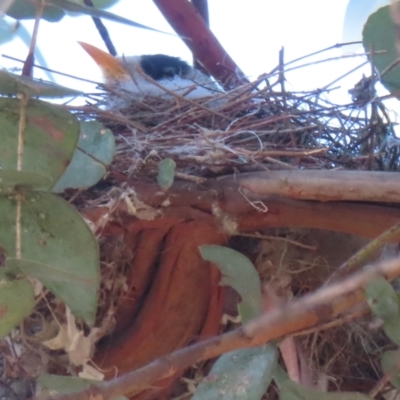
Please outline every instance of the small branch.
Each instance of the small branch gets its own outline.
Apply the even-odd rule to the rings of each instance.
[[[33,68],[35,56],[34,55],[35,50],[40,20],[43,13],[44,7],[45,5],[43,0],[37,2],[37,8],[36,13],[35,22],[32,35],[29,51],[22,70],[22,76],[32,77],[33,73]]]
[[[400,276],[400,257],[392,260],[379,263],[372,267],[361,271],[349,277],[343,281],[320,289],[315,292],[293,301],[284,306],[276,308],[240,328],[180,350],[156,360],[141,368],[109,381],[100,383],[81,391],[48,397],[47,400],[87,400],[98,395],[105,400],[137,390],[142,390],[149,387],[158,380],[172,375],[177,371],[188,367],[197,362],[217,357],[232,350],[257,346],[296,332],[300,330],[313,327],[329,319],[333,319],[347,309],[363,301],[363,286],[376,277],[383,274],[390,279]]]
[[[348,275],[355,272],[358,269],[365,265],[372,255],[385,246],[388,242],[399,241],[400,239],[400,224],[397,224],[383,233],[355,254],[347,261],[343,264],[337,269],[335,271],[327,281],[326,284],[330,284],[338,281],[345,278]]]
[[[111,55],[116,56],[117,54],[115,47],[109,35],[109,33],[106,27],[103,23],[100,18],[96,17],[92,17],[92,19],[98,31],[106,46],[108,50]],[[90,7],[94,7],[92,0],[84,0],[85,5]]]

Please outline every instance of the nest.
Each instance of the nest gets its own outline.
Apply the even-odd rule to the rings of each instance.
[[[345,105],[332,104],[328,99],[329,88],[298,93],[285,90],[284,77],[280,74],[270,74],[212,98],[193,100],[176,95],[166,100],[148,97],[140,101],[128,101],[125,108],[116,111],[105,107],[109,93],[89,98],[88,104],[80,107],[69,106],[82,120],[96,119],[113,131],[116,139],[116,153],[108,174],[101,183],[85,191],[69,191],[65,197],[81,209],[109,203],[115,200],[115,187],[126,189],[126,181],[155,182],[159,161],[169,158],[176,163],[175,178],[198,183],[226,174],[273,169],[346,169],[395,171],[399,170],[398,141],[384,105],[371,88],[371,81],[360,80],[351,91],[352,101]],[[323,362],[325,375],[349,382],[349,357],[355,357],[353,335],[346,330],[348,339],[343,343],[343,328],[336,328],[303,341],[303,347],[310,349],[315,370]],[[97,325],[103,326],[118,302],[115,297],[124,297],[126,266],[123,250],[118,249],[119,244],[99,237],[102,254],[102,286]],[[37,309],[37,313],[25,322],[28,327],[51,324],[54,312],[61,321],[64,311],[49,293]],[[245,249],[258,268],[262,279],[266,266],[262,263],[263,246],[266,242],[260,238],[241,238],[232,243],[236,249]],[[283,270],[291,276],[291,290],[297,295],[312,291],[323,282],[327,275],[305,285],[304,274],[297,274],[288,265]],[[65,374],[70,370],[65,355],[56,354],[42,368],[49,372]],[[202,380],[211,366],[208,362],[186,372],[185,383]],[[372,356],[366,354],[362,362],[366,379],[371,379],[371,371],[377,364],[377,354],[371,363]],[[269,232],[271,236],[299,244],[298,236],[293,241],[293,231],[289,230],[283,233]],[[25,337],[22,342],[27,348],[38,342]],[[45,358],[48,350],[38,349],[33,354]],[[348,355],[331,362],[338,352]],[[276,254],[286,254],[286,249],[274,249]],[[186,384],[178,390],[177,396],[186,391]],[[229,308],[236,309],[237,298],[235,298]],[[234,327],[234,323],[227,323],[226,330]],[[273,271],[279,269],[282,265],[273,265]],[[123,98],[130,97],[125,93],[118,93]],[[318,264],[312,262],[310,272]],[[316,277],[309,273],[307,278]],[[370,362],[373,367],[367,368]]]
[[[117,111],[109,110],[105,111],[101,107],[106,101],[108,94],[104,94],[95,107],[88,106],[77,109],[82,118],[95,117],[114,132],[118,144],[113,170],[126,176],[140,179],[155,176],[159,160],[170,158],[176,162],[176,177],[201,182],[203,178],[213,177],[227,173],[268,169],[291,169],[296,168],[319,169],[343,168],[348,169],[393,171],[398,169],[398,140],[395,135],[393,125],[382,102],[365,82],[365,77],[349,91],[352,95],[352,102],[345,105],[332,104],[328,99],[330,88],[299,93],[286,91],[282,78],[275,78],[276,82],[270,83],[274,76],[265,75],[253,82],[212,98],[190,100],[177,95],[167,100],[147,96],[140,101],[129,101],[128,93],[118,93],[128,104],[125,108]]]

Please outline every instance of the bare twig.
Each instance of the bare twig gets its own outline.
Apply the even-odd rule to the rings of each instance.
[[[32,76],[34,60],[34,54],[36,46],[36,43],[39,26],[40,21],[44,8],[45,4],[43,0],[36,3],[36,11],[35,22],[33,30],[30,44],[29,51],[22,70],[22,75],[25,76],[30,77]]]
[[[106,27],[103,23],[100,18],[96,17],[92,17],[92,19],[98,31],[106,46],[108,50],[111,55],[116,56],[117,54],[115,47],[112,41],[111,40],[109,33]],[[94,7],[92,0],[84,0],[85,5],[90,7]]]

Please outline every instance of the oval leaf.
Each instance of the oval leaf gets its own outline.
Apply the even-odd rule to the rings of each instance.
[[[385,5],[390,4],[391,0],[349,0],[347,6],[343,26],[343,31],[342,35],[343,37],[343,42],[347,42],[360,41],[363,27],[369,16],[373,12],[379,8]],[[346,47],[346,51],[349,51],[348,47]]]
[[[85,121],[81,123],[81,131],[78,145],[71,162],[64,174],[54,187],[53,192],[59,193],[68,188],[84,188],[89,187],[97,183],[106,173],[106,166],[110,165],[115,151],[115,141],[113,133],[109,129],[105,129],[103,125],[96,121]]]
[[[70,393],[76,391],[84,389],[91,385],[95,385],[99,381],[89,380],[83,379],[75,377],[67,376],[49,375],[45,374],[38,377],[37,382],[39,386],[39,391],[38,395],[39,399],[46,398],[51,395],[54,396],[58,394]],[[109,400],[129,400],[124,396],[119,396],[117,397],[113,397]]]
[[[398,366],[400,362],[400,350],[391,350],[384,352],[381,356],[381,363],[382,369],[385,374],[393,374],[390,381],[396,389],[400,391],[400,378],[399,373],[393,373],[400,370]]]
[[[208,376],[207,380],[200,383],[192,399],[193,400],[207,400],[211,399],[230,400],[260,400],[270,384],[275,370],[277,359],[277,350],[275,346],[271,345],[265,345],[258,347],[235,351],[225,354],[219,358],[213,366]]]
[[[385,321],[383,327],[385,333],[390,340],[397,345],[400,346],[400,316],[398,315],[394,317]]]
[[[200,247],[200,251],[204,260],[212,262],[218,266],[222,274],[221,285],[228,285],[235,289],[241,297],[242,301],[238,307],[243,323],[262,314],[262,305],[261,286],[259,276],[254,266],[248,258],[242,254],[236,251],[226,247],[215,245],[205,245]]]
[[[52,98],[55,97],[76,96],[81,94],[81,92],[49,82],[45,82],[41,80],[38,80],[23,76],[17,75],[0,69],[0,94],[15,95],[21,93],[25,94],[29,97],[48,97]]]
[[[372,398],[363,394],[355,392],[348,392],[328,393],[304,387],[290,380],[286,380],[281,387],[280,394],[280,400],[372,400]]]
[[[166,34],[171,35],[171,34],[147,26],[130,20],[112,13],[93,7],[89,7],[83,4],[79,4],[79,3],[75,1],[63,0],[47,0],[47,3],[54,5],[61,8],[66,11],[83,14],[108,20],[124,24],[130,26],[138,28],[150,30],[152,31]]]
[[[44,285],[69,306],[73,314],[84,319],[88,324],[92,324],[95,317],[99,284],[99,257],[97,243],[92,233],[78,212],[62,199],[50,193],[38,192],[26,193],[21,205],[21,259],[16,259],[16,236],[17,228],[16,224],[17,202],[12,196],[0,197],[0,245],[4,248],[6,255],[6,265],[15,272],[21,272],[26,275],[34,277],[41,281]]]
[[[5,12],[8,15],[16,19],[35,19],[36,15],[36,7],[34,3],[29,1],[23,0],[13,0],[10,5]],[[51,5],[45,6],[43,11],[42,18],[50,22],[56,22],[60,20],[64,17],[65,13],[61,8]]]
[[[13,280],[6,276],[4,273],[0,272],[0,338],[4,337],[14,328],[21,323],[23,319],[31,313],[35,305],[34,290],[29,281],[25,279],[15,279]]]
[[[399,315],[399,303],[397,295],[390,283],[386,281],[383,277],[377,277],[377,278],[368,283],[365,289],[365,295],[368,303],[373,313],[377,316],[385,321],[390,320],[395,317]]]
[[[169,189],[172,185],[174,181],[174,176],[175,172],[176,164],[172,159],[168,158],[169,159],[162,160],[158,165],[158,169],[157,182],[161,189],[165,190]]]
[[[41,189],[49,186],[50,182],[51,183],[49,179],[35,173],[30,172],[26,171],[4,170],[0,170],[0,194],[7,193],[7,190],[1,190],[6,189],[13,188],[16,186],[20,186],[31,189]]]
[[[380,74],[399,57],[396,47],[396,32],[390,13],[390,6],[385,6],[376,11],[375,13],[371,14],[366,23],[363,30],[363,45],[366,52],[374,51],[374,53],[378,51],[385,51],[381,54],[374,54],[372,55],[374,65],[378,70]],[[398,65],[382,76],[381,77],[382,84],[392,93],[400,90],[400,66]]]
[[[68,112],[54,105],[37,100],[29,100],[26,109],[26,125],[23,134],[23,143],[22,170],[42,176],[48,179],[53,185],[65,171],[73,155],[79,136],[79,124],[75,117]],[[21,108],[19,99],[0,98],[0,124],[2,128],[2,143],[0,147],[1,170],[16,170],[18,155],[18,133]]]

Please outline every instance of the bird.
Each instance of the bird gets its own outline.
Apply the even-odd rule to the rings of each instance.
[[[175,94],[193,100],[217,95],[225,91],[210,77],[179,58],[163,54],[150,54],[130,56],[115,57],[92,45],[82,42],[78,42],[102,70],[105,85],[113,89],[113,92],[123,91],[132,100],[142,100],[147,96],[159,97],[166,100],[173,98]],[[108,100],[108,108],[116,109],[126,106],[126,96],[114,96]]]

